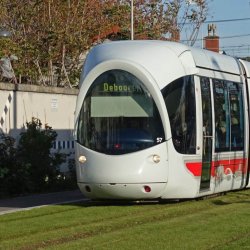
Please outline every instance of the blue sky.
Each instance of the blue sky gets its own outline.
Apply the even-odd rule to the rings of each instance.
[[[236,56],[243,56],[247,55],[250,56],[250,0],[209,0],[209,16],[207,17],[207,21],[231,20],[236,19],[249,18],[249,20],[220,22],[215,22],[217,29],[217,34],[220,38],[220,45],[221,49],[226,51],[229,54]],[[205,37],[207,34],[207,27],[208,23],[204,23],[197,39],[201,39],[202,33]],[[195,45],[197,47],[201,47],[201,41],[197,41]],[[228,38],[232,36],[238,36],[233,38]]]

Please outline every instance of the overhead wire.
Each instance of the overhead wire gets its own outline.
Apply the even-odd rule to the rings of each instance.
[[[212,20],[208,20],[203,22],[203,24],[210,23],[222,23],[243,21],[250,21],[250,18],[246,18],[248,17],[244,18],[230,19]],[[232,49],[228,49],[230,48],[230,46],[226,46],[221,47],[221,49],[226,50],[231,50],[233,51],[237,50],[237,52],[242,53],[239,51],[245,51],[249,52],[249,49],[250,45],[234,45],[235,49],[231,48]],[[222,36],[224,37],[219,36],[219,39],[226,39],[237,38],[250,36],[250,34],[238,34],[240,35]],[[188,42],[191,40],[185,39],[183,40],[179,40],[182,42]],[[200,39],[196,39],[196,41],[200,41],[205,40],[202,38]],[[184,25],[191,25],[191,23],[187,23]],[[246,48],[241,48],[245,46]]]
[[[204,24],[209,23],[215,23],[230,22],[244,21],[248,21],[249,20],[250,22],[250,18],[240,18],[236,19],[230,19],[214,20],[209,20],[203,21]],[[191,25],[194,23],[178,23],[178,25]]]
[[[241,37],[250,36],[250,34],[243,34],[239,35],[225,36],[223,37],[219,36],[220,39],[225,39],[236,38]],[[182,42],[186,42],[191,41],[189,39],[185,39],[183,40],[179,40]],[[201,39],[196,39],[196,41],[201,41],[205,39],[201,38],[203,39],[199,38]]]
[[[202,23],[213,23],[228,22],[243,21],[245,21],[250,20],[250,18],[240,18],[236,19],[226,19],[222,20],[224,19],[220,20],[213,20],[205,21]]]

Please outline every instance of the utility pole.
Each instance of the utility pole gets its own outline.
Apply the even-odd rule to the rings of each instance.
[[[134,11],[133,0],[131,0],[131,40],[134,40],[134,12],[133,14]]]

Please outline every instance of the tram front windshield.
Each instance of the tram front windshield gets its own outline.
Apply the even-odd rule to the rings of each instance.
[[[110,70],[100,75],[93,83],[88,91],[83,103],[79,118],[77,135],[77,139],[80,144],[95,151],[107,154],[113,155],[129,153],[145,149],[153,146],[165,140],[162,122],[157,108],[152,96],[141,81],[133,75],[123,70]]]

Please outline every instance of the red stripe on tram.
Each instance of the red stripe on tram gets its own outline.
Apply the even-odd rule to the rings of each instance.
[[[211,176],[216,176],[216,169],[219,167],[223,167],[224,169],[225,174],[227,174],[228,171],[230,171],[234,174],[236,172],[241,172],[244,174],[248,173],[247,172],[247,168],[246,163],[247,163],[247,159],[243,158],[239,159],[223,160],[215,161],[211,162]],[[185,163],[188,170],[195,176],[201,176],[202,170],[202,162],[187,162]]]
[[[201,176],[202,164],[201,162],[189,162],[191,163],[186,163],[186,166],[191,173],[195,176]]]

